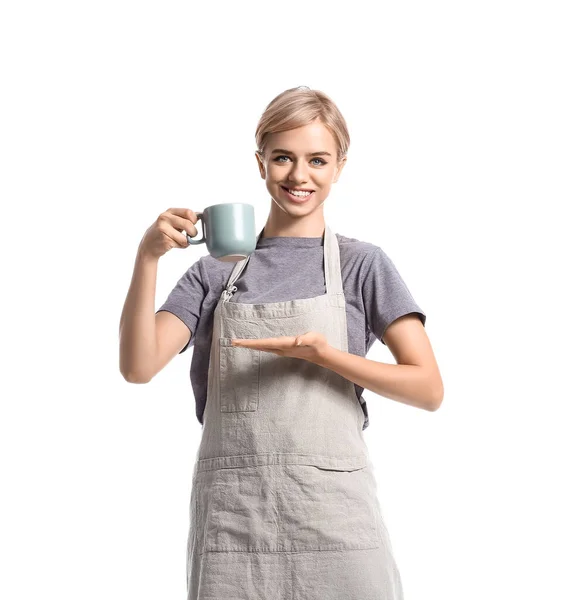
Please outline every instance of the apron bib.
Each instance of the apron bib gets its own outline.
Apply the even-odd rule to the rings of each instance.
[[[322,333],[331,346],[347,352],[347,326],[337,238],[326,225],[324,235],[324,265],[326,294],[317,297],[272,303],[246,304],[231,301],[237,280],[249,261],[249,256],[235,265],[215,310],[203,428],[193,474],[187,556],[187,578],[188,600],[320,599],[403,600],[401,581],[377,497],[377,488],[362,431],[364,415],[353,383],[335,372],[305,360],[230,345],[233,338],[261,338],[299,335],[313,330]]]

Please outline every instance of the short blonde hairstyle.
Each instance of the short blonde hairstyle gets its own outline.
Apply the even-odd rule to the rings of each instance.
[[[313,90],[306,86],[299,86],[286,90],[277,96],[268,104],[257,125],[255,136],[257,152],[262,159],[264,155],[268,134],[276,133],[307,125],[317,119],[331,132],[335,139],[337,147],[337,159],[339,163],[346,155],[350,144],[350,138],[345,120],[335,103],[324,92]]]

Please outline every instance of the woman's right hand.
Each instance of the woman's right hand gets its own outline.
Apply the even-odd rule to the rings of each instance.
[[[151,258],[158,259],[172,248],[185,248],[189,246],[185,231],[192,237],[197,236],[197,230],[194,224],[197,223],[198,218],[195,212],[191,209],[179,208],[170,208],[159,215],[155,222],[147,229],[140,243],[139,251],[145,256]]]

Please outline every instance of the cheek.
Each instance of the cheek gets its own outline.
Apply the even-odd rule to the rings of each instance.
[[[322,177],[318,179],[317,178],[316,182],[319,187],[321,191],[327,190],[330,188],[332,180],[330,177]]]
[[[335,175],[335,169],[323,169],[315,174],[314,179],[319,186],[325,188],[330,186]]]

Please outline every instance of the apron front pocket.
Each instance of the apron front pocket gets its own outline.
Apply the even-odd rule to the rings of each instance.
[[[205,516],[204,531],[204,551],[269,552],[298,552],[344,550],[377,548],[381,545],[376,514],[376,494],[370,473],[364,468],[347,471],[321,468],[310,465],[266,465],[253,467],[223,468],[209,472],[209,485],[204,497],[209,503],[209,509]]]
[[[334,468],[330,469],[309,465],[284,465],[277,480],[277,495],[282,499],[281,516],[281,546],[284,551],[318,551],[378,548],[380,544],[375,508],[377,500],[370,472],[367,467],[349,470]]]
[[[232,346],[230,337],[219,337],[220,387],[219,399],[221,412],[257,411],[259,398],[259,385],[260,351],[248,348]]]

